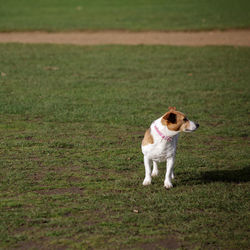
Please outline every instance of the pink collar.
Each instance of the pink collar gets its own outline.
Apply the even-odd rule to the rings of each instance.
[[[154,125],[154,127],[157,132],[161,138],[167,141],[172,141],[172,137],[166,136],[162,134],[156,125]]]

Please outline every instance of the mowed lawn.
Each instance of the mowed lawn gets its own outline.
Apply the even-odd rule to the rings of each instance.
[[[231,47],[208,47],[198,48],[155,46],[98,46],[90,47],[10,44],[0,46],[0,175],[1,200],[0,247],[5,248],[20,247],[24,249],[53,248],[135,249],[161,247],[244,249],[249,248],[249,113],[250,49]],[[200,123],[198,132],[180,135],[175,170],[176,176],[173,189],[166,191],[163,186],[165,165],[161,165],[160,176],[154,179],[151,186],[143,187],[144,169],[140,145],[144,132],[153,120],[159,117],[167,110],[168,106],[175,106],[191,119]]]
[[[41,30],[53,31],[76,30],[108,30],[112,29],[137,31],[140,30],[191,30],[214,29],[250,28],[250,0],[245,0],[173,0],[127,0],[123,1],[119,0],[110,0],[106,1],[100,0],[39,0],[35,1],[29,0],[12,0],[10,1],[0,0],[0,31]]]

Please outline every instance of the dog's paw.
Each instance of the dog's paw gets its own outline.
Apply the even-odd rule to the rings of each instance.
[[[173,184],[170,182],[164,182],[164,187],[167,189],[173,188]]]
[[[159,172],[158,170],[153,170],[151,176],[154,177],[158,176]]]
[[[147,178],[145,178],[143,182],[143,186],[146,186],[151,184],[151,179]]]

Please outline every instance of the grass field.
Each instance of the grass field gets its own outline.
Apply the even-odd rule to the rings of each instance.
[[[84,1],[78,0],[39,0],[35,1],[29,0],[14,0],[8,1],[0,0],[0,31],[39,30],[55,31],[72,30],[108,30],[112,29],[131,30],[190,30],[248,28],[250,27],[250,1],[246,0],[209,0],[211,1],[203,0],[153,0],[129,0],[123,1],[111,0],[107,1],[99,0]]]
[[[145,46],[110,46],[90,47],[10,44],[0,46],[0,159],[1,201],[0,248],[20,247],[24,249],[55,248],[135,249],[170,246],[174,248],[245,249],[249,248],[249,115],[250,48],[218,47],[191,48],[183,47]],[[179,142],[176,164],[176,177],[173,190],[166,191],[163,187],[164,165],[160,168],[160,176],[154,180],[151,186],[143,187],[144,170],[140,145],[144,131],[152,121],[165,112],[168,106],[175,106],[201,125],[196,133],[182,135]]]

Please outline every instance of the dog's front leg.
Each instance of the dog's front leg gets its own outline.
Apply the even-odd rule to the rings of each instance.
[[[171,179],[173,175],[173,170],[175,157],[174,156],[170,156],[172,157],[167,158],[166,167],[166,172],[164,184],[164,187],[168,189],[172,188],[173,186],[171,182]]]
[[[143,182],[143,184],[144,186],[152,184],[151,183],[151,165],[152,161],[145,156],[144,157],[145,173],[145,178]]]

